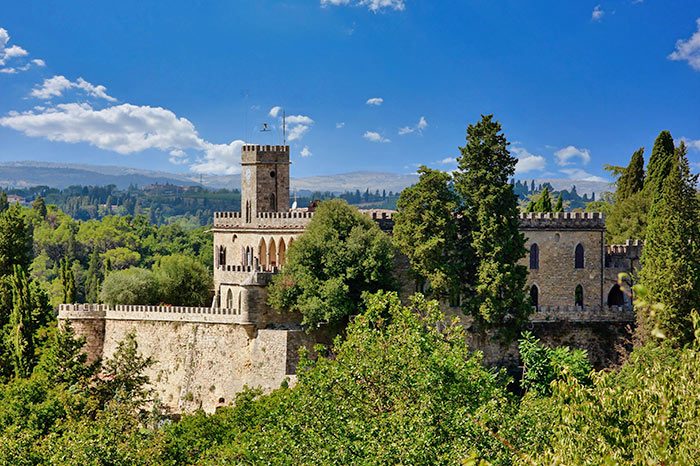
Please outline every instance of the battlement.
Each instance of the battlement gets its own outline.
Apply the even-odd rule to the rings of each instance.
[[[290,165],[289,158],[290,147],[287,145],[242,145],[241,160],[241,164],[246,165],[258,163],[273,164],[283,164]]]
[[[639,240],[627,240],[625,244],[606,245],[606,254],[613,255],[620,255],[637,257],[641,257],[641,250],[643,246],[643,241]]]
[[[159,306],[137,305],[118,305],[114,306],[103,304],[60,304],[57,319],[74,321],[87,319],[116,320],[158,321],[173,322],[215,323],[232,324],[250,324],[247,314],[242,314],[238,309],[230,309],[203,307]]]
[[[310,211],[297,211],[277,212],[257,212],[253,221],[246,223],[240,212],[214,212],[214,227],[232,228],[245,226],[256,228],[278,228],[301,229],[305,228],[310,221],[314,213]]]
[[[599,306],[539,306],[532,315],[530,321],[536,323],[561,321],[572,322],[632,322],[636,319],[633,306],[606,306],[602,308]]]
[[[568,229],[605,231],[605,217],[604,213],[594,212],[549,212],[547,213],[521,213],[519,218],[520,222],[520,229],[526,230],[531,229],[544,229],[563,230]]]

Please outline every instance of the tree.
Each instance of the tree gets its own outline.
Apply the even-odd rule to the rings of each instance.
[[[32,209],[37,212],[42,219],[46,218],[47,212],[47,208],[44,199],[39,195],[32,204]]]
[[[640,283],[647,289],[649,301],[653,304],[662,304],[650,312],[641,313],[642,323],[641,327],[646,340],[650,340],[650,331],[654,328],[659,329],[672,344],[682,346],[694,340],[692,314],[700,310],[700,227],[698,220],[697,176],[690,173],[685,144],[681,143],[674,162],[668,175],[664,180],[662,193],[651,205],[646,240],[641,261]]]
[[[390,238],[377,225],[373,220],[348,205],[343,199],[321,201],[306,231],[288,248],[288,261],[282,272],[276,275],[269,290],[269,304],[280,310],[299,312],[303,315],[303,323],[312,326],[325,322],[331,324],[341,324],[347,317],[360,311],[360,298],[364,292],[373,292],[394,287],[392,274],[394,253]]]
[[[60,269],[60,274],[63,297],[63,303],[70,304],[76,302],[77,292],[75,277],[72,269],[67,259],[62,259]]]
[[[528,270],[517,262],[526,255],[524,236],[519,231],[519,220],[517,199],[508,180],[514,175],[516,159],[510,155],[505,137],[501,132],[501,125],[490,115],[484,117],[475,125],[469,125],[467,129],[467,144],[462,147],[455,176],[455,190],[463,200],[462,215],[470,225],[471,231],[469,238],[475,278],[465,290],[463,309],[474,318],[477,326],[487,329],[496,329],[498,334],[506,340],[515,338],[533,310],[524,291]]]
[[[154,276],[160,296],[161,301],[172,305],[197,306],[208,306],[211,302],[211,290],[213,286],[209,271],[200,263],[193,258],[180,254],[174,254],[159,259],[153,269]]]
[[[674,142],[669,131],[663,130],[658,136],[654,143],[651,156],[648,165],[646,178],[644,182],[644,188],[648,190],[653,199],[660,195],[663,189],[663,182],[672,169],[674,162]]]
[[[10,344],[15,377],[27,377],[32,370],[34,358],[34,332],[35,328],[32,319],[32,311],[30,291],[26,276],[21,267],[15,264],[12,279],[13,306],[10,318]]]
[[[560,193],[558,196],[556,204],[554,208],[554,212],[564,212],[564,210],[562,194]]]
[[[99,293],[101,278],[101,269],[102,269],[99,256],[97,249],[94,249],[91,255],[85,283],[85,291],[86,301],[90,303],[98,303],[100,298]]]
[[[544,190],[543,190],[533,208],[535,212],[540,212],[545,213],[553,211],[551,199],[548,186],[545,186]]]
[[[5,189],[4,188],[0,194],[0,213],[4,212],[9,208],[9,204],[7,194]]]
[[[642,190],[644,186],[645,175],[644,168],[644,158],[643,156],[644,148],[642,147],[635,152],[632,157],[629,164],[622,173],[617,182],[616,199],[618,201],[623,201],[627,199],[631,196]]]
[[[87,386],[97,369],[98,363],[87,364],[87,356],[83,348],[85,342],[84,338],[76,338],[70,322],[66,321],[56,328],[35,369],[34,374],[45,377],[52,384],[61,384]]]
[[[14,204],[0,215],[0,275],[12,275],[15,264],[26,270],[30,267],[32,255],[32,233],[25,221],[21,208],[18,204]]]
[[[118,342],[116,351],[111,359],[105,361],[97,389],[101,401],[105,403],[118,397],[122,400],[128,401],[133,406],[138,407],[149,398],[152,391],[149,386],[149,377],[143,373],[155,363],[151,357],[144,358],[138,351],[138,345],[134,332],[129,332],[124,340]]]
[[[468,248],[461,244],[459,232],[458,216],[460,201],[451,186],[451,176],[447,173],[421,166],[418,171],[420,177],[418,183],[403,190],[397,204],[397,211],[393,218],[395,222],[393,232],[394,245],[410,259],[412,273],[420,282],[430,282],[430,292],[438,298],[461,293],[462,284],[467,282],[468,261],[466,255]]]
[[[153,305],[158,304],[158,294],[157,284],[154,275],[150,270],[135,267],[133,268],[111,272],[106,277],[103,283],[101,293],[101,298],[102,302],[112,305],[116,305],[120,304],[127,305]]]

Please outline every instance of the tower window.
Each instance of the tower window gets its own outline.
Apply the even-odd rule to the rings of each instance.
[[[533,285],[530,290],[530,293],[531,305],[537,308],[539,304],[539,298],[538,300],[539,291],[536,285]]]
[[[581,285],[577,285],[577,286],[575,290],[575,305],[578,306],[583,306],[583,289]]]
[[[537,244],[536,243],[531,245],[530,250],[530,269],[539,269],[539,248]]]
[[[576,269],[580,269],[584,268],[584,249],[583,247],[580,243],[576,246],[575,251],[575,267]]]
[[[275,171],[271,171],[270,173],[270,177],[273,178],[275,178],[276,174],[276,172]]]

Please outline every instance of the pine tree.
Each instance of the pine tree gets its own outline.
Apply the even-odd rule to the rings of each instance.
[[[9,347],[11,352],[14,371],[16,377],[26,377],[30,374],[32,367],[34,355],[34,343],[33,339],[34,327],[31,317],[32,313],[31,298],[28,283],[23,269],[19,266],[15,264],[12,279],[13,306],[10,318],[10,322]]]
[[[37,212],[40,216],[42,218],[46,218],[47,212],[47,208],[44,199],[39,195],[32,204],[32,209]]]
[[[0,213],[4,212],[9,208],[9,204],[6,191],[4,188],[0,194]]]
[[[68,260],[64,259],[61,262],[61,268],[60,272],[61,276],[61,281],[63,296],[63,303],[70,304],[76,302],[77,291],[75,281],[74,274],[69,264]]]
[[[634,194],[642,190],[644,186],[644,179],[645,175],[644,170],[644,158],[643,156],[644,148],[642,147],[634,153],[628,166],[623,171],[617,182],[616,201],[624,201]]]
[[[663,187],[663,180],[667,177],[673,166],[674,162],[674,153],[675,151],[673,138],[668,130],[664,130],[658,136],[654,143],[651,156],[647,168],[647,175],[643,186],[650,191],[649,195],[654,199],[661,194]]]
[[[645,247],[643,252],[640,278],[648,293],[648,300],[653,304],[657,303],[663,306],[652,313],[640,308],[640,329],[644,338],[649,341],[653,329],[660,330],[668,340],[680,347],[694,340],[691,314],[700,309],[700,227],[697,220],[699,211],[698,200],[696,196],[697,176],[690,173],[685,146],[682,142],[675,154],[676,159],[663,183],[661,195],[653,202],[650,210]]]
[[[540,196],[535,206],[534,205],[535,212],[542,212],[544,213],[553,211],[552,206],[551,198],[549,192],[549,187],[546,185]]]
[[[19,265],[24,270],[28,269],[32,259],[32,234],[30,228],[26,223],[20,206],[17,204],[11,206],[0,215],[0,275],[9,275],[13,273],[15,265]]]
[[[564,210],[562,194],[560,193],[557,200],[556,204],[554,208],[554,212],[564,212]]]
[[[508,180],[514,175],[516,159],[510,155],[500,124],[489,115],[484,117],[475,125],[469,125],[467,129],[467,144],[460,149],[461,155],[458,159],[458,168],[455,174],[455,191],[463,198],[463,209],[461,213],[470,227],[469,238],[473,258],[474,278],[465,291],[462,308],[474,317],[477,327],[495,330],[505,340],[517,337],[523,324],[527,321],[532,310],[524,290],[528,270],[517,262],[526,255],[524,236],[519,231],[518,201]]]

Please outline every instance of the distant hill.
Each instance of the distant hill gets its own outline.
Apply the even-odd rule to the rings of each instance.
[[[192,173],[184,173],[178,174],[116,166],[21,161],[19,162],[0,162],[0,187],[20,188],[43,185],[62,189],[72,185],[95,186],[115,185],[120,189],[124,189],[133,184],[140,186],[168,183],[178,185],[191,186],[200,184],[200,175]],[[291,178],[292,189],[301,195],[317,191],[327,191],[339,193],[349,191],[382,190],[398,192],[419,180],[417,174],[402,174],[372,171],[358,171],[354,172],[301,178]],[[543,178],[534,180],[536,184],[550,183],[555,190],[568,189],[575,185],[579,194],[600,193],[611,189],[609,183],[562,179]],[[240,189],[241,175],[202,175],[201,183],[204,187],[215,188]]]

